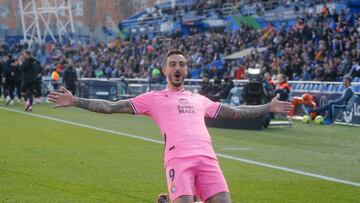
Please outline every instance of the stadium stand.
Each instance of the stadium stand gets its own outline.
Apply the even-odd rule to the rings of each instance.
[[[199,79],[205,76],[211,79],[222,78],[246,79],[247,69],[258,64],[275,77],[281,73],[286,75],[290,80],[303,81],[341,81],[344,74],[350,73],[354,78],[353,82],[359,82],[360,34],[360,20],[358,12],[352,12],[347,5],[338,1],[309,1],[302,2],[296,1],[246,1],[215,0],[210,2],[199,0],[176,0],[176,6],[171,5],[173,1],[165,1],[138,13],[120,23],[123,32],[127,34],[127,39],[117,39],[109,43],[102,42],[72,43],[58,44],[50,42],[44,45],[36,45],[31,48],[33,55],[43,65],[43,73],[45,80],[49,80],[52,72],[56,69],[61,74],[69,58],[73,59],[76,72],[80,78],[144,78],[154,83],[165,83],[164,79],[160,74],[162,55],[172,48],[184,49],[188,56],[189,79]],[[316,84],[297,84],[291,88],[295,91],[314,91],[341,92],[344,88],[335,84],[326,85]],[[15,44],[3,44],[0,51],[1,55],[10,54],[16,58],[22,50],[28,49],[27,45]],[[225,60],[226,56],[251,47],[267,47],[262,53],[253,52],[249,55],[235,60]],[[291,17],[293,13],[300,17],[284,20],[281,25],[275,21],[266,21],[271,13],[277,13],[285,10],[292,11],[286,16]],[[167,32],[165,28],[166,23],[171,23]],[[360,88],[355,86],[357,92]]]

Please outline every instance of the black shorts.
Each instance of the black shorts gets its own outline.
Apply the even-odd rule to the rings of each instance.
[[[21,91],[24,92],[26,92],[30,90],[34,90],[35,88],[36,82],[29,82],[25,83],[22,83],[21,87]]]

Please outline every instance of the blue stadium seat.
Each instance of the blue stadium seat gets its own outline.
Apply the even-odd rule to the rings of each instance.
[[[354,88],[355,93],[356,92],[360,92],[360,85],[355,85]]]
[[[298,84],[296,83],[292,85],[291,86],[292,91],[293,90],[297,90]]]
[[[302,90],[304,86],[304,84],[299,84],[298,89],[298,90]]]
[[[337,85],[335,89],[335,91],[340,92],[342,92],[344,90],[344,86],[342,85]]]
[[[307,89],[308,85],[309,84],[304,84],[302,88],[303,92],[304,91]]]
[[[304,91],[308,91],[309,89],[310,84],[305,84],[303,89]]]
[[[292,85],[291,84],[291,89],[296,90],[298,89],[299,85],[300,84],[296,83]]]
[[[309,84],[307,88],[307,90],[312,91],[310,90],[314,90],[313,89],[314,84]]]
[[[330,85],[326,85],[326,87],[325,91],[333,91],[333,87],[334,87],[331,83]]]
[[[312,89],[310,90],[317,90],[315,91],[319,90],[320,85],[318,84],[314,84]]]
[[[319,84],[318,89],[318,90],[323,91],[324,91],[324,90],[326,86],[323,84]]]

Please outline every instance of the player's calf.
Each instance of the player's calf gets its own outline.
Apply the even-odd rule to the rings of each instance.
[[[178,198],[171,203],[204,203],[196,196],[190,196],[186,195]],[[171,202],[168,195],[164,193],[158,195],[158,203],[169,203]]]
[[[211,197],[206,200],[205,203],[231,203],[231,201],[230,194],[227,192],[221,192],[219,193],[218,193]]]

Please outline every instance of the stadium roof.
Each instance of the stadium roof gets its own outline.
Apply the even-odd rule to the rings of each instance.
[[[225,57],[223,58],[226,60],[234,60],[239,59],[246,56],[251,54],[253,51],[262,52],[266,50],[266,47],[262,47],[260,48],[250,48],[242,50],[243,51],[236,52],[232,54]]]

